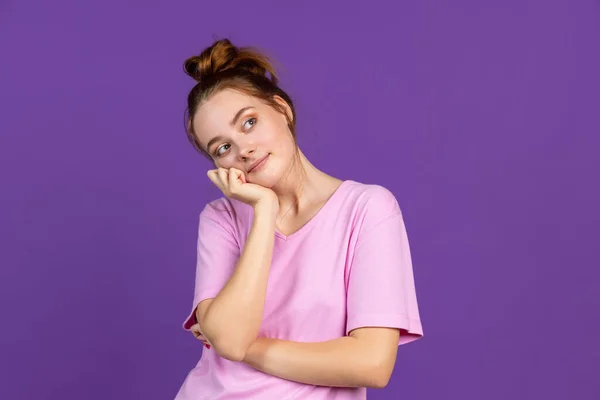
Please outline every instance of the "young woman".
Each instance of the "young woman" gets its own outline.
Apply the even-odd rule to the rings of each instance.
[[[225,195],[207,204],[199,216],[196,276],[193,309],[183,326],[206,344],[201,359],[188,375],[175,399],[365,399],[367,387],[380,388],[386,386],[394,367],[398,345],[413,341],[423,335],[418,308],[409,245],[401,211],[394,195],[382,186],[337,179],[321,171],[309,162],[296,144],[296,115],[292,100],[277,84],[278,80],[269,59],[254,48],[236,48],[225,38],[185,61],[185,72],[199,82],[188,95],[187,132],[192,145],[213,162],[215,169],[208,171],[208,177]]]

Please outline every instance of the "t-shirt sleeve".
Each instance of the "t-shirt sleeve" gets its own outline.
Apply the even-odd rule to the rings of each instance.
[[[192,310],[183,323],[183,328],[188,331],[196,322],[195,311],[199,303],[205,299],[214,298],[224,286],[231,275],[240,256],[240,247],[232,229],[231,214],[229,210],[218,210],[209,203],[200,214],[199,219],[197,245],[197,256],[195,276],[195,283]]]
[[[349,271],[347,291],[347,317],[346,334],[359,327],[385,327],[401,329],[399,344],[411,342],[421,337],[423,332],[419,314],[409,243],[403,217],[395,198],[386,190],[381,190],[370,203],[357,239]]]

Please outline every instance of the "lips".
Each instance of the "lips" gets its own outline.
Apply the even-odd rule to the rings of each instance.
[[[267,155],[253,163],[249,168],[248,171],[248,173],[250,173],[256,168],[263,165],[266,160],[269,156],[269,154],[267,154]]]

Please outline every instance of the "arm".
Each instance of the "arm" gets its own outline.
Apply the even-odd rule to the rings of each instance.
[[[399,344],[413,341],[422,336],[422,331],[418,310],[408,241],[400,209],[393,195],[389,191],[374,186],[371,193],[372,199],[365,216],[350,268],[346,299],[348,336],[319,343],[304,343],[264,338],[258,338],[249,348],[243,361],[247,364],[270,375],[297,382],[322,386],[361,387],[381,388],[387,385],[394,367]]]
[[[219,293],[212,299],[205,300],[197,307],[195,315],[207,340],[213,345],[214,349],[221,357],[234,361],[241,361],[247,348],[257,337],[262,319],[274,242],[274,236],[276,209],[268,203],[258,203],[254,210],[254,219],[246,242],[232,275]]]
[[[369,328],[357,328],[347,336],[323,342],[305,343],[265,338],[259,338],[249,347],[243,360],[247,364],[261,371],[284,379],[312,385],[343,387],[364,387],[381,388],[386,386],[394,369],[399,339],[399,330],[390,328]]]

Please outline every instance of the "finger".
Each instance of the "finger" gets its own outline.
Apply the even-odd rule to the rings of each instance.
[[[230,168],[228,177],[229,179],[229,187],[233,189],[241,185],[241,178],[240,180],[241,171],[234,168]]]
[[[221,184],[223,188],[227,188],[229,187],[228,180],[228,170],[223,168],[219,168],[218,172],[218,176]]]
[[[198,339],[202,334],[198,331],[195,331],[193,330],[191,331],[194,336],[194,337]]]
[[[216,169],[212,170],[207,171],[207,175],[210,180],[219,188],[221,188],[220,185],[220,180],[218,177],[218,170]]]
[[[196,338],[202,342],[204,346],[208,346],[206,347],[210,348],[210,343],[206,337],[201,334],[196,337]]]
[[[230,171],[234,171],[235,173],[236,178],[242,183],[247,183],[244,171],[241,170],[236,168],[231,168]]]
[[[217,188],[224,192],[227,190],[227,186],[221,176],[222,172],[221,173],[221,168],[217,168],[208,172],[208,175],[210,179]]]
[[[208,340],[204,335],[203,333],[200,333],[195,337],[199,340],[206,343],[207,344],[209,344]]]

